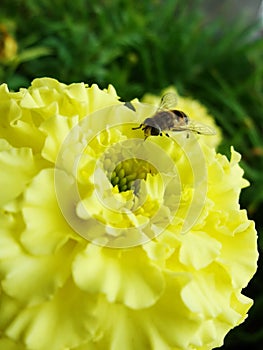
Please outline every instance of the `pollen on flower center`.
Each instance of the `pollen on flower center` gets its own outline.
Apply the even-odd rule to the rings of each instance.
[[[146,180],[147,174],[153,174],[151,175],[157,174],[156,168],[148,162],[144,160],[135,158],[131,158],[125,160],[118,163],[112,171],[108,172],[108,177],[110,181],[113,186],[117,186],[120,192],[127,191],[133,189],[135,193],[139,190],[139,180]],[[108,165],[110,161],[107,157],[104,164],[106,168],[108,162]]]

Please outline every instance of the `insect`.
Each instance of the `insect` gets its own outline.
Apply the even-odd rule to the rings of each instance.
[[[164,134],[169,137],[168,131],[176,132],[180,132],[184,131],[198,133],[196,134],[211,135],[215,135],[215,130],[211,127],[205,124],[196,121],[190,120],[188,116],[182,111],[174,109],[177,103],[177,95],[174,93],[166,93],[161,99],[158,109],[155,114],[151,117],[146,118],[143,123],[138,126],[139,127],[132,128],[133,130],[140,129],[144,131],[145,140],[150,136],[162,136],[164,132]],[[187,137],[189,137],[189,133],[187,133]]]

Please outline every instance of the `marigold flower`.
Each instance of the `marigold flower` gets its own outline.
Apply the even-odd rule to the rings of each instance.
[[[121,102],[112,86],[105,90],[100,90],[97,85],[73,84],[67,86],[51,78],[34,79],[30,88],[11,93],[4,83],[0,88],[1,179],[0,216],[1,223],[0,244],[1,300],[0,305],[0,348],[9,350],[16,349],[53,350],[70,349],[79,350],[102,349],[211,349],[222,345],[226,333],[245,319],[253,301],[241,293],[255,272],[257,259],[256,231],[245,210],[240,210],[238,202],[241,189],[248,184],[239,165],[240,155],[232,149],[230,160],[215,151],[218,136],[195,136],[178,133],[169,137],[151,137],[144,141],[142,130],[131,130],[155,111],[155,107],[133,100],[131,109]]]

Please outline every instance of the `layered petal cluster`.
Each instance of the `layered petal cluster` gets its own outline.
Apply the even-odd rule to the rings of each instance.
[[[232,149],[230,160],[214,150],[220,136],[189,136],[182,132],[169,137],[153,136],[144,141],[143,130],[132,130],[154,113],[157,107],[133,100],[131,105],[121,102],[112,86],[105,90],[100,90],[97,85],[88,86],[82,83],[65,85],[51,78],[34,79],[30,88],[11,93],[6,85],[0,86],[0,181],[1,185],[0,208],[0,348],[8,350],[63,350],[105,350],[109,349],[146,350],[212,349],[221,345],[227,332],[245,319],[253,301],[241,293],[256,271],[257,255],[256,233],[253,222],[248,220],[246,211],[239,208],[240,190],[248,184],[239,165],[240,155]],[[201,106],[197,111],[199,120],[209,124],[213,123],[200,114]],[[195,109],[187,99],[184,106],[192,109],[191,117],[195,119]]]

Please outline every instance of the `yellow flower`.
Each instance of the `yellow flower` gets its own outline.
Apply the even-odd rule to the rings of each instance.
[[[230,162],[225,156],[216,153],[206,137],[178,133],[169,137],[151,136],[144,142],[143,130],[131,130],[154,113],[156,107],[134,100],[132,109],[119,100],[113,87],[101,91],[96,85],[72,84],[67,86],[52,79],[35,79],[30,88],[10,93],[6,85],[0,86],[0,148],[1,183],[0,212],[0,269],[1,283],[0,322],[0,347],[7,350],[20,349],[46,350],[149,349],[211,349],[222,345],[225,334],[245,319],[253,301],[241,293],[255,272],[257,258],[256,233],[253,222],[248,220],[245,210],[240,210],[238,202],[241,189],[247,185],[239,165],[240,155],[233,150]]]

